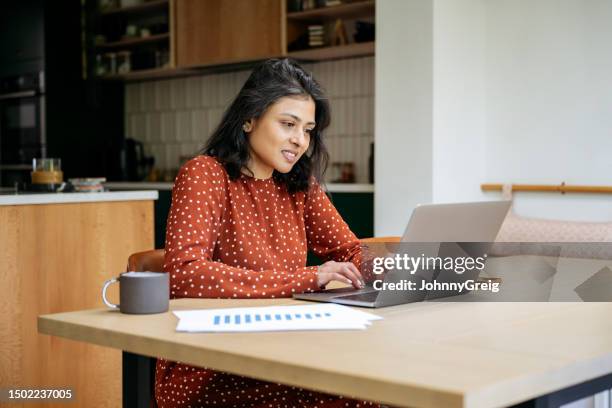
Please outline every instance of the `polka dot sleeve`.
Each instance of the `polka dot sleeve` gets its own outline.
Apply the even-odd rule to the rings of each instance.
[[[228,234],[224,226],[228,219],[227,189],[229,181],[221,166],[211,158],[201,156],[184,165],[176,179],[172,195],[172,203],[167,222],[164,270],[170,272],[171,298],[195,297],[238,298],[255,298],[288,297],[295,293],[317,290],[317,267],[299,267],[292,270],[278,268],[254,270],[244,266],[230,266],[231,256],[221,260],[217,253],[222,233]]]
[[[331,202],[329,198],[318,183],[313,183],[307,195],[305,207],[305,225],[308,243],[308,247],[318,256],[326,261],[330,259],[339,262],[352,262],[359,268],[361,264],[361,248],[359,240],[344,221]]]

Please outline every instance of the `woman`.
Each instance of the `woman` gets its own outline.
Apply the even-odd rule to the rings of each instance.
[[[182,166],[174,185],[172,203],[167,223],[165,261],[164,270],[170,273],[171,298],[199,297],[208,298],[262,298],[289,297],[294,293],[318,290],[331,281],[347,282],[357,288],[363,287],[363,278],[359,271],[361,252],[358,240],[341,218],[319,185],[328,157],[321,135],[330,122],[329,106],[317,82],[299,64],[287,59],[266,61],[256,68],[226,112],[201,155]],[[205,405],[258,407],[279,406],[364,406],[361,402],[162,360],[158,360],[156,376],[156,399],[160,407],[192,407]],[[319,266],[305,267],[308,248],[323,259],[332,259]]]

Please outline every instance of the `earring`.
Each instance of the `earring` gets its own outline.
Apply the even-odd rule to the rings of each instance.
[[[243,124],[243,130],[247,132],[250,131],[250,126],[249,128],[248,124],[244,123],[246,124]]]

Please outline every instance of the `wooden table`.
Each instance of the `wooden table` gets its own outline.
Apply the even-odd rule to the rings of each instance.
[[[422,302],[375,310],[384,320],[376,321],[365,331],[287,332],[235,334],[194,334],[174,332],[177,320],[171,313],[144,316],[124,315],[114,311],[99,309],[39,316],[38,327],[42,333],[119,349],[145,356],[157,356],[224,371],[331,393],[378,401],[394,405],[424,407],[499,407],[531,400],[531,406],[550,406],[589,395],[612,386],[612,303],[476,303]],[[244,300],[182,299],[171,301],[171,310],[292,304],[305,303],[288,299]]]

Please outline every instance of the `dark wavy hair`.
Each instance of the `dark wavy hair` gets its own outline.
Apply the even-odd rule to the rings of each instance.
[[[321,183],[329,160],[329,155],[322,139],[323,132],[330,124],[330,109],[328,101],[321,87],[310,73],[293,60],[286,59],[269,59],[256,66],[238,94],[224,113],[220,123],[200,153],[215,157],[222,163],[232,180],[240,177],[242,168],[246,166],[249,156],[249,142],[242,125],[250,119],[258,118],[281,97],[310,96],[315,104],[315,126],[310,135],[310,144],[306,153],[296,162],[291,171],[285,174],[276,171],[272,172],[274,179],[283,183],[289,192],[307,191],[311,177]]]

